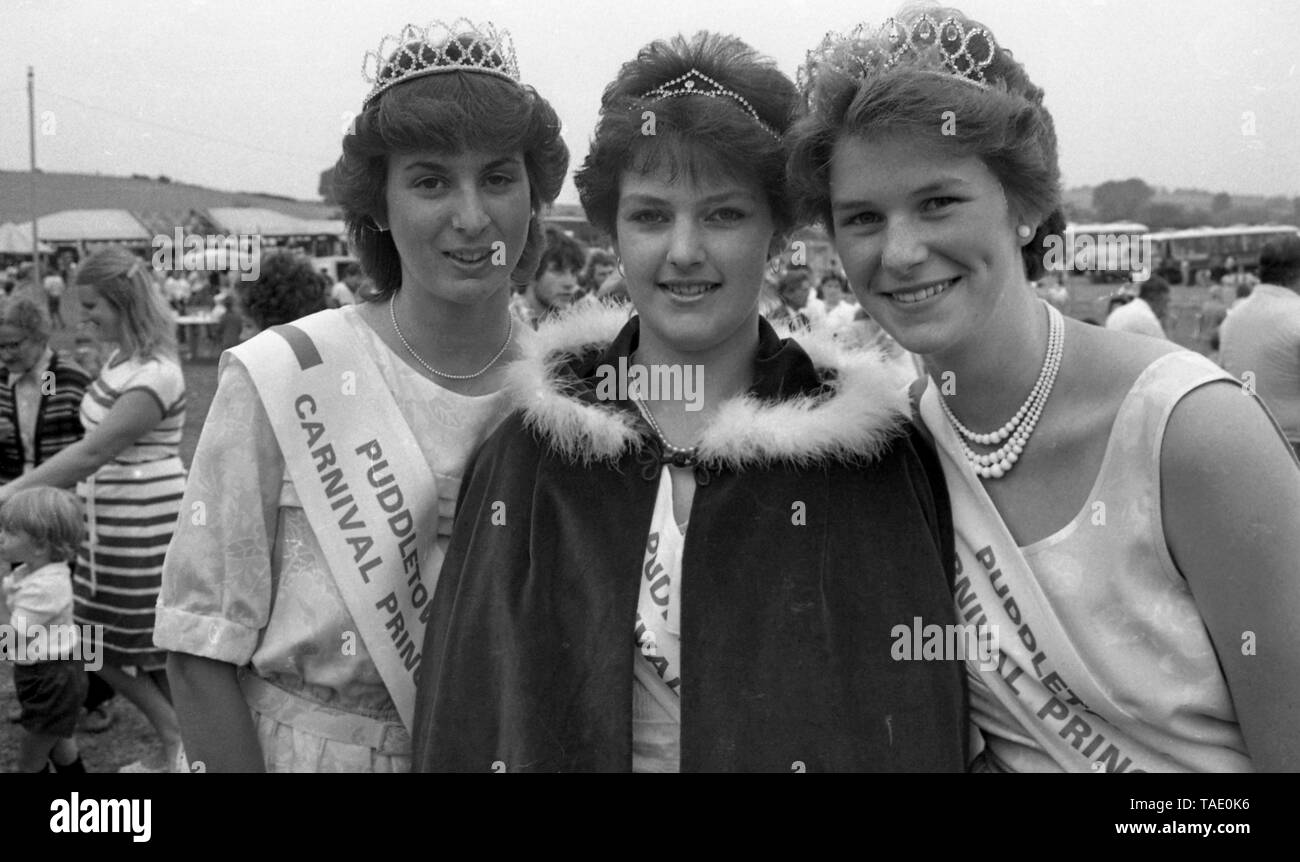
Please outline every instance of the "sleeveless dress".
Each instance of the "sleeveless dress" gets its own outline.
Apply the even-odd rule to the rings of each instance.
[[[185,385],[181,367],[174,359],[126,357],[115,351],[84,395],[79,413],[87,435],[94,431],[122,395],[136,390],[155,399],[163,415],[161,422],[76,487],[85,507],[87,533],[74,570],[75,619],[78,624],[103,625],[103,661],[112,666],[157,671],[165,666],[165,652],[153,646],[155,611],[165,554],[174,532],[185,484],[185,472],[178,453],[185,419]]]
[[[1191,391],[1218,380],[1237,382],[1203,356],[1182,350],[1156,358],[1140,375],[1121,404],[1088,502],[1070,523],[1052,535],[1020,549],[1034,576],[1033,603],[1022,600],[1016,620],[1032,628],[1041,663],[1000,673],[1022,692],[1036,691],[1053,708],[1082,699],[1081,714],[1058,727],[1047,723],[1038,730],[1059,747],[1050,753],[992,691],[973,663],[968,662],[972,715],[987,744],[973,771],[1073,771],[1092,770],[1128,771],[1141,762],[1161,771],[1239,772],[1252,770],[1227,686],[1202,616],[1167,547],[1162,516],[1160,468],[1163,437],[1173,408]],[[957,585],[959,613],[968,614],[969,595],[960,576]],[[1048,672],[1076,654],[1081,673]],[[1034,619],[1026,606],[1046,609]],[[968,569],[980,568],[980,562],[965,561]]]

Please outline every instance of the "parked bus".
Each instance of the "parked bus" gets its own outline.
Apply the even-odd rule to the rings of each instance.
[[[1234,272],[1257,272],[1261,248],[1270,241],[1300,234],[1300,229],[1291,225],[1257,225],[1217,228],[1202,228],[1150,233],[1149,237],[1156,262],[1156,270],[1171,283],[1191,283],[1196,272],[1208,269],[1212,280],[1216,281],[1230,270]]]
[[[1148,232],[1148,226],[1135,222],[1111,222],[1107,223],[1067,223],[1065,239],[1066,259],[1062,261],[1067,269],[1088,274],[1094,283],[1113,281],[1124,282],[1129,280],[1132,273],[1152,264],[1146,257],[1143,238]]]

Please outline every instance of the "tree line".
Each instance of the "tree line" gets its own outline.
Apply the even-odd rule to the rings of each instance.
[[[1103,182],[1092,189],[1091,210],[1067,203],[1066,214],[1071,221],[1138,221],[1154,230],[1244,224],[1263,224],[1285,222],[1300,224],[1300,196],[1289,199],[1283,195],[1262,199],[1256,196],[1236,200],[1225,191],[1214,194],[1186,193],[1183,197],[1209,198],[1208,208],[1159,199],[1166,196],[1138,178]]]

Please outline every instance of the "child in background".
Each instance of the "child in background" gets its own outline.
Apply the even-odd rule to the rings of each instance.
[[[87,676],[81,663],[72,659],[80,654],[78,640],[79,628],[73,624],[73,597],[69,561],[74,559],[84,534],[82,505],[72,493],[51,487],[36,487],[16,493],[0,510],[0,558],[17,566],[2,581],[13,628],[26,634],[36,627],[67,632],[72,635],[45,638],[54,654],[34,657],[27,649],[6,658],[14,661],[15,688],[23,712],[18,722],[25,732],[19,748],[17,772],[51,772],[50,757],[58,772],[85,772],[74,738],[79,712],[87,691]]]

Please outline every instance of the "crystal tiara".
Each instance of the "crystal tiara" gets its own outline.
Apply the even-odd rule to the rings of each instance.
[[[906,24],[891,17],[877,29],[860,24],[847,34],[832,32],[827,34],[820,45],[808,53],[805,64],[798,71],[798,85],[806,100],[810,100],[817,80],[824,71],[829,70],[861,80],[883,74],[893,68],[905,65],[924,72],[948,76],[984,88],[989,86],[984,73],[996,56],[998,48],[992,33],[978,25],[968,28],[952,16],[939,21],[927,13]]]
[[[750,102],[734,90],[724,87],[712,78],[693,68],[686,73],[662,84],[639,97],[638,105],[647,104],[661,99],[685,96],[701,96],[730,99],[742,108],[762,130],[779,141],[782,136],[761,118]]]
[[[363,107],[368,106],[381,94],[396,84],[421,76],[450,72],[473,72],[494,75],[519,84],[520,76],[514,45],[509,33],[503,29],[499,31],[491,24],[478,25],[465,18],[460,18],[449,24],[438,20],[422,28],[408,23],[398,35],[385,35],[377,50],[367,52],[363,60],[362,70],[365,80],[374,85],[363,101]]]

